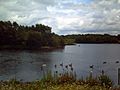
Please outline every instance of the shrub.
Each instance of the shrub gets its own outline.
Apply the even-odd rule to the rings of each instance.
[[[57,82],[60,84],[68,83],[72,83],[76,81],[76,80],[73,74],[64,73],[64,74],[60,76],[57,78]]]
[[[87,77],[85,81],[85,84],[89,84],[87,85],[92,86],[99,85],[99,82],[97,77],[95,78],[91,77]]]
[[[103,86],[107,87],[111,87],[113,83],[112,82],[110,78],[106,75],[100,75],[99,78],[100,84]]]

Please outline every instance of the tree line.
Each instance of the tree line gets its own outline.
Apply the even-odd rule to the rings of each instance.
[[[75,43],[97,43],[95,44],[99,43],[97,44],[102,43],[120,43],[120,35],[119,34],[117,35],[101,34],[80,34],[76,35],[70,35],[62,36],[64,39],[66,43],[72,43],[70,42]]]
[[[118,35],[100,34],[86,34],[70,35],[62,35],[60,36],[54,33],[51,32],[52,28],[48,26],[42,24],[38,24],[29,26],[20,25],[16,22],[4,21],[0,21],[0,49],[5,49],[9,48],[14,49],[14,48],[19,49],[36,49],[46,47],[62,47],[66,44],[81,43],[120,43],[120,37],[119,33]]]
[[[51,32],[52,27],[46,26],[42,24],[38,24],[30,26],[26,26],[20,25],[16,22],[13,22],[13,23],[9,21],[0,21],[0,48],[11,48],[32,49],[46,47],[59,47],[64,46],[64,42],[62,38],[58,35]]]

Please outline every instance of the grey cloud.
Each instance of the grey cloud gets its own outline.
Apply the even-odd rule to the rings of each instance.
[[[32,0],[35,2],[40,3],[46,5],[55,5],[57,2],[57,0]]]
[[[82,33],[98,33],[102,32],[115,33],[120,33],[119,31],[120,29],[120,0],[93,0],[93,1],[89,3],[85,3],[77,2],[77,0],[0,0],[0,20],[7,20],[16,21],[21,24],[30,25],[38,23],[43,23],[51,26],[52,27],[54,32],[59,34],[64,33]]]

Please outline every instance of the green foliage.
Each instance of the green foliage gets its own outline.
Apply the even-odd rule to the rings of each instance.
[[[119,43],[120,41],[120,35],[116,36],[114,36],[106,34],[102,35],[98,34],[94,34],[78,35],[72,35],[60,36],[53,33],[51,33],[51,27],[40,24],[38,24],[30,26],[24,26],[20,25],[15,22],[11,23],[10,21],[0,21],[0,49],[9,48],[23,48],[27,49],[36,48],[49,47],[62,47],[66,44],[83,43]]]
[[[26,43],[27,47],[32,48],[38,48],[42,46],[42,38],[41,33],[40,33],[33,31],[29,31],[28,33],[28,37]]]
[[[64,36],[60,36],[64,39],[64,43],[67,45],[71,45],[75,43],[75,40],[77,36],[75,35],[68,35]]]
[[[100,34],[85,34],[81,35],[83,34],[80,34],[76,35],[70,35],[62,36],[64,39],[65,44],[69,44],[80,43],[120,43],[120,35],[117,36],[105,34],[104,35]]]
[[[51,47],[55,47],[64,46],[64,42],[61,38],[60,36],[56,35],[51,33],[51,29],[52,29],[51,27],[40,24],[36,24],[34,27],[34,25],[30,26],[23,26],[19,25],[15,22],[11,23],[10,21],[0,21],[0,49],[9,48],[7,49],[15,48],[19,48],[17,49],[23,48],[28,49],[32,49],[34,48],[39,49],[46,46]]]
[[[51,46],[55,46],[53,47],[60,46],[64,46],[64,42],[62,38],[62,37],[59,36],[55,34],[53,34],[51,40],[52,38],[51,42],[52,40],[51,45]]]
[[[110,78],[106,75],[100,75],[99,78],[100,84],[103,86],[107,87],[111,87],[112,86],[112,82]]]
[[[40,24],[36,24],[36,26],[35,30],[39,32],[47,33],[51,33],[51,27]],[[34,28],[34,26],[31,27]]]
[[[102,35],[96,34],[88,34],[84,35],[79,35],[75,40],[76,43],[118,43],[118,41],[119,41],[117,36],[114,36],[106,34]]]

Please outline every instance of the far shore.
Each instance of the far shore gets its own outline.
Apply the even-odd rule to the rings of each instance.
[[[39,50],[44,51],[45,49],[45,51],[58,49],[62,49],[67,45],[71,45],[84,44],[120,44],[120,43],[98,43],[92,42],[94,43],[83,42],[85,43],[81,42],[83,43],[72,43],[66,44],[63,46],[49,47],[51,46],[43,46],[39,48],[37,47],[29,47],[15,46],[6,46],[8,45],[4,46],[0,46],[0,50]]]
[[[5,47],[1,46],[3,47],[0,46],[0,50],[34,50],[38,51],[38,50],[42,51],[46,51],[58,49],[63,49],[65,47],[63,46],[59,46],[55,47],[45,46],[39,48],[33,47],[26,47],[14,46],[10,47],[12,46],[3,46]]]

